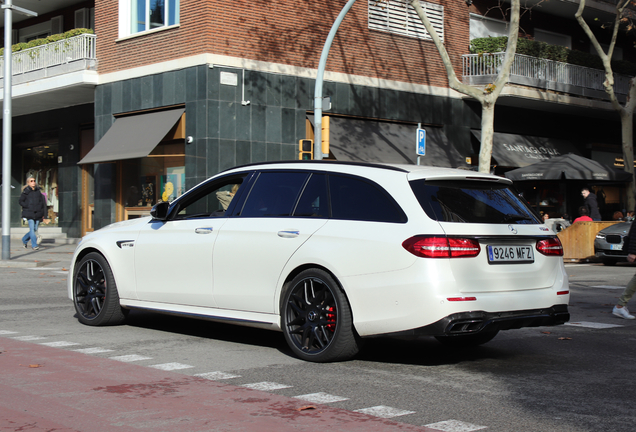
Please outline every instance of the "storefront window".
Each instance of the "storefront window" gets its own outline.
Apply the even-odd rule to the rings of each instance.
[[[22,175],[23,189],[26,185],[26,177],[33,175],[46,198],[47,206],[47,213],[44,219],[49,219],[50,223],[45,226],[58,226],[58,220],[59,203],[58,196],[58,166],[57,162],[58,148],[58,144],[47,144],[26,148],[22,153]],[[27,226],[23,219],[22,225]]]
[[[164,201],[170,202],[185,193],[185,143],[168,143],[158,145],[148,157],[137,159],[122,160],[122,198],[125,210],[124,220],[147,215],[154,204]]]

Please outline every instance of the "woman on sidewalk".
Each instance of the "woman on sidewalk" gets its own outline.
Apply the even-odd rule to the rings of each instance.
[[[36,232],[40,222],[43,218],[47,208],[45,198],[32,175],[27,178],[27,185],[24,189],[19,199],[19,203],[22,208],[22,217],[27,220],[29,227],[29,231],[22,239],[23,246],[26,250],[30,238],[33,250],[39,250],[39,246],[37,243]]]

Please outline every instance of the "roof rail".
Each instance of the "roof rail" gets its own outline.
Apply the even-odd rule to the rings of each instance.
[[[359,166],[384,169],[408,173],[409,171],[399,167],[385,164],[365,162],[346,161],[328,160],[322,159],[324,160],[287,160],[273,161],[257,162],[234,167],[221,171],[222,172],[239,168],[243,168],[260,165],[281,164],[310,164],[312,163],[321,164],[344,165]]]

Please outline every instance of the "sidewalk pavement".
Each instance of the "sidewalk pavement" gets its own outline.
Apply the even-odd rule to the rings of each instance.
[[[20,239],[11,239],[10,244],[10,260],[4,260],[0,259],[0,267],[19,267],[23,268],[49,266],[50,267],[62,267],[68,269],[70,265],[73,254],[78,244],[72,244],[50,243],[44,242],[40,246],[40,250],[35,251],[29,246],[25,249]]]
[[[271,432],[324,430],[355,432],[436,432],[432,429],[411,425],[256,390],[224,384],[198,377],[185,375],[51,347],[0,337],[0,430],[59,431],[149,431],[156,432],[193,431],[248,431]]]

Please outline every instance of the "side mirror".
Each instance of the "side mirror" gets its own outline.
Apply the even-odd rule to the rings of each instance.
[[[164,221],[167,219],[170,203],[166,202],[161,202],[156,204],[151,208],[150,214],[154,220],[157,220]]]

